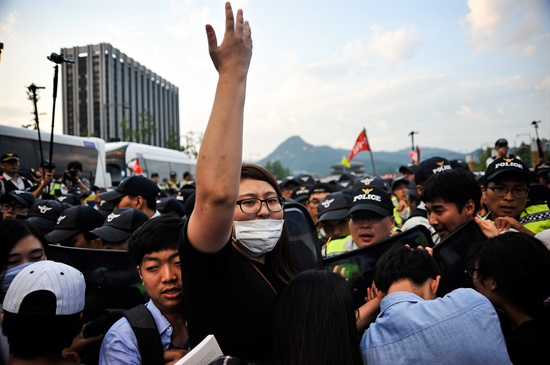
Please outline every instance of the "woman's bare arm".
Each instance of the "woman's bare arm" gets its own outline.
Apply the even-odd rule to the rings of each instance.
[[[218,46],[216,34],[211,24],[206,26],[210,57],[219,74],[219,78],[211,114],[204,136],[198,156],[196,175],[196,199],[195,206],[188,225],[188,239],[195,248],[203,252],[212,253],[219,251],[226,243],[230,236],[239,187],[242,158],[243,115],[246,90],[246,81],[252,53],[252,43],[250,26],[244,19],[242,10],[238,10],[236,20],[230,4],[226,3],[225,7],[226,23],[225,33],[222,43]]]

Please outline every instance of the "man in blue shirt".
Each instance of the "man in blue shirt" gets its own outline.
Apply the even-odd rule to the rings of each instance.
[[[411,364],[415,363],[430,364],[511,364],[498,318],[493,306],[484,296],[471,289],[457,289],[443,297],[436,299],[435,295],[441,276],[436,262],[426,250],[421,248],[412,249],[407,245],[390,250],[377,261],[375,277],[376,293],[380,301],[380,313],[364,334],[361,343],[361,350],[364,361],[369,364]]]
[[[137,269],[150,300],[146,305],[156,324],[164,352],[164,359],[166,363],[178,360],[187,353],[188,343],[188,335],[183,306],[181,271],[177,244],[180,231],[183,226],[183,222],[179,217],[172,215],[166,215],[148,221],[135,232],[128,245],[128,253],[137,264]],[[123,317],[112,326],[106,334],[103,340],[100,352],[100,364],[138,365],[143,362],[135,333],[127,319]]]

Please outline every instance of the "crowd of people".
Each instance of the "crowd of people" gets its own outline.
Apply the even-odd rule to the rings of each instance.
[[[45,160],[28,179],[18,174],[20,162],[16,153],[6,152],[1,156],[0,287],[1,330],[0,341],[0,364],[174,364],[195,348],[206,336],[213,334],[225,355],[211,364],[440,364],[546,364],[550,359],[550,167],[542,162],[532,170],[520,159],[508,154],[506,139],[496,140],[497,157],[488,162],[485,174],[474,175],[466,165],[437,156],[399,169],[403,176],[389,180],[374,176],[344,174],[338,181],[322,182],[305,174],[278,181],[264,167],[241,163],[247,76],[252,54],[251,28],[240,9],[235,13],[228,2],[225,6],[225,30],[221,44],[212,26],[206,25],[209,53],[219,76],[213,107],[200,149],[195,179],[186,171],[181,182],[176,171],[161,183],[158,174],[129,176],[116,187],[96,187],[79,175],[83,168],[77,160],[70,163],[60,179],[55,179],[55,163]],[[355,306],[345,270],[301,270],[292,252],[288,222],[285,217],[285,200],[303,204],[318,238],[320,253],[326,258],[378,244],[421,224],[429,231],[429,247],[402,245],[389,249],[377,261],[373,284],[366,290],[364,305]],[[57,246],[94,251],[113,250],[132,260],[143,297],[140,303],[109,313],[98,321],[83,313],[89,308],[87,284],[90,279],[71,265],[47,259]],[[484,239],[473,243],[469,262],[462,270],[472,277],[472,288],[457,288],[442,296],[437,295],[443,272],[431,252],[473,221]],[[103,277],[108,270],[102,266],[93,275]]]

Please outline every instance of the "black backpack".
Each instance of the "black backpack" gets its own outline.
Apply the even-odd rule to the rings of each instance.
[[[127,310],[115,309],[103,309],[98,312],[93,320],[86,325],[83,334],[85,338],[106,333],[114,323],[124,316],[128,321],[136,337],[141,358],[141,363],[148,365],[164,365],[164,352],[156,323],[150,311],[142,304]],[[98,364],[101,341],[97,343],[91,344],[87,350],[83,358],[84,363],[89,364]]]

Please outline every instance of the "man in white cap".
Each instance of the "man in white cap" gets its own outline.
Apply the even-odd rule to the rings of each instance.
[[[73,364],[79,359],[73,352],[70,359],[65,359],[62,354],[63,349],[70,346],[74,337],[80,330],[80,320],[85,302],[85,279],[81,272],[66,264],[45,260],[28,266],[16,276],[7,292],[3,302],[3,332],[7,336],[10,348],[10,364]]]

